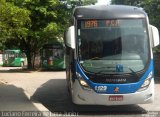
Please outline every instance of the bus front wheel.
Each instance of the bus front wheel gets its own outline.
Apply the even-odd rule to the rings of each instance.
[[[70,87],[68,87],[70,98],[71,96],[71,100],[72,100],[73,92],[73,86],[72,77],[71,73],[72,75],[71,70],[70,68],[69,73],[69,77],[68,86]]]

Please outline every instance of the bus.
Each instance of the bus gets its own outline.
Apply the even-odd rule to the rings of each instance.
[[[65,69],[64,53],[64,48],[63,44],[59,43],[54,43],[52,44],[46,44],[42,47],[41,52],[41,65],[42,69],[54,69],[61,70]]]
[[[3,57],[3,66],[18,67],[22,67],[27,64],[27,60],[26,56],[22,51],[18,49],[13,49],[15,50],[4,50]]]
[[[138,7],[121,5],[93,5],[89,6],[80,6],[75,8],[73,13],[72,24],[67,30],[65,34],[66,58],[66,78],[68,87],[72,100],[73,104],[86,105],[121,105],[138,104],[149,103],[153,102],[154,98],[154,84],[153,57],[152,48],[159,45],[159,33],[157,28],[149,23],[149,20],[147,15],[143,9]]]

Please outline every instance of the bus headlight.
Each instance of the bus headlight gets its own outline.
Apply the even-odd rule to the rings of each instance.
[[[76,73],[77,79],[78,77],[79,82],[83,89],[90,91],[92,90],[86,82],[87,81],[83,80],[82,76],[78,73]]]
[[[139,90],[137,91],[139,92],[147,89],[151,81],[152,76],[152,72],[150,72],[143,84],[141,86]]]
[[[80,79],[79,80],[81,85],[85,87],[88,87],[88,85],[84,80]]]

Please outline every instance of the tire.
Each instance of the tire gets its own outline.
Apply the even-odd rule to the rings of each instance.
[[[70,97],[72,102],[74,101],[72,101],[73,91],[73,86],[71,73],[71,68],[69,71],[69,80],[68,85],[69,87],[68,88]]]

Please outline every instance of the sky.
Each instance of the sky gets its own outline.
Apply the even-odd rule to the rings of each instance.
[[[96,4],[100,5],[101,4],[109,4],[111,0],[98,0]]]

